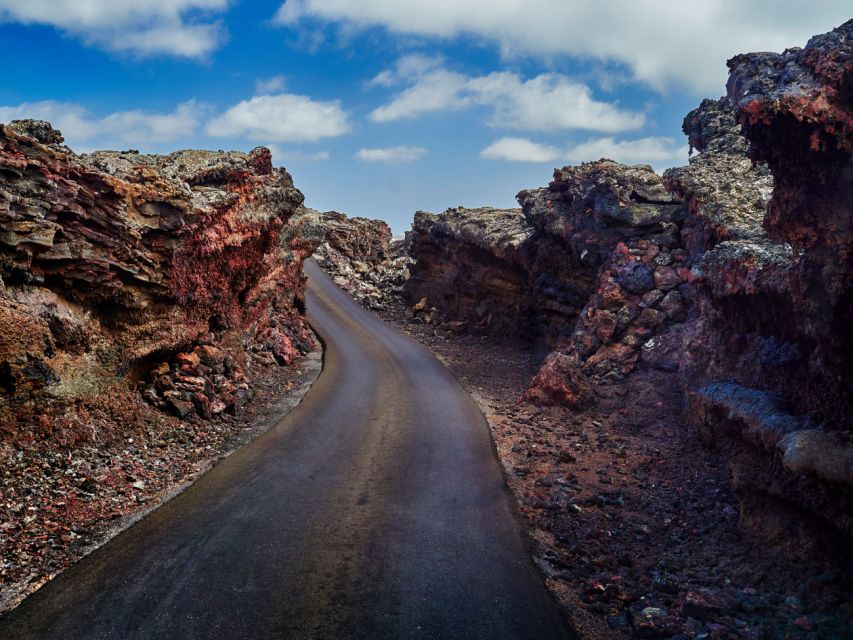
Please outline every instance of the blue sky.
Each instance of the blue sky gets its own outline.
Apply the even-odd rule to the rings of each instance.
[[[291,171],[309,206],[388,220],[397,234],[407,229],[415,210],[440,211],[451,206],[513,206],[517,190],[547,184],[553,167],[606,157],[629,163],[646,162],[658,169],[685,163],[688,152],[680,128],[682,117],[703,98],[724,94],[725,59],[736,53],[804,45],[809,36],[829,30],[851,17],[847,2],[771,0],[690,2],[667,0],[593,2],[565,0],[433,0],[428,3],[405,0],[295,0],[263,2],[223,0],[0,0],[0,55],[5,62],[0,94],[0,121],[29,116],[51,120],[77,152],[108,148],[161,152],[190,147],[248,150],[261,144],[272,147],[275,161]]]

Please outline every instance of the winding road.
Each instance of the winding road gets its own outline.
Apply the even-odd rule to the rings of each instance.
[[[307,296],[309,320],[326,345],[324,370],[302,402],[276,426],[219,464],[191,487],[53,580],[0,620],[2,640],[148,639],[389,638],[527,638],[539,640],[571,637],[528,554],[482,414],[465,391],[429,351],[358,306],[311,261],[305,267],[311,281]]]

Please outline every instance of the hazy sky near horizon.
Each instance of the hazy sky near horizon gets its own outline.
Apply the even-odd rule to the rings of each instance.
[[[577,1],[571,0],[296,0],[278,1],[197,0],[0,0],[0,55],[5,63],[0,95],[0,123],[25,116],[50,120],[76,152],[107,148],[161,153],[187,147],[248,150],[260,144],[272,148],[275,162],[291,171],[309,206],[387,220],[398,235],[408,228],[415,210],[441,211],[450,206],[514,206],[517,191],[547,184],[554,167],[607,157],[623,162],[652,164],[657,170],[687,162],[687,143],[680,129],[683,116],[704,98],[725,93],[726,59],[737,53],[804,45],[810,36],[828,31],[851,17],[849,3],[843,1],[741,0],[646,0]]]

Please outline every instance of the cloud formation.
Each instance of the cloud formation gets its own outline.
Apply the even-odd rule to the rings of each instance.
[[[700,94],[718,94],[726,76],[724,61],[738,52],[781,50],[793,44],[805,42],[812,34],[821,33],[849,19],[849,6],[836,0],[815,0],[805,3],[800,0],[718,0],[711,2],[685,2],[681,0],[611,0],[605,3],[598,0],[481,0],[425,2],[418,0],[287,0],[275,14],[274,22],[291,27],[308,17],[354,29],[380,27],[396,34],[450,39],[465,36],[495,43],[505,56],[531,55],[548,59],[558,54],[624,65],[635,80],[661,90],[677,85]]]
[[[688,147],[668,137],[645,137],[632,140],[617,140],[612,137],[592,138],[564,149],[540,143],[525,138],[505,137],[494,142],[480,152],[480,156],[485,159],[507,161],[580,163],[605,158],[626,164],[650,164],[656,167],[660,167],[685,163],[688,157]]]
[[[288,166],[292,163],[306,163],[323,162],[329,160],[332,154],[328,151],[306,152],[298,149],[292,150],[288,149],[284,149],[275,144],[266,144],[265,146],[270,149],[273,159],[274,166]]]
[[[526,80],[515,73],[503,71],[472,77],[447,69],[438,58],[411,55],[401,58],[393,69],[382,71],[369,84],[382,86],[409,85],[386,104],[374,110],[369,117],[376,122],[386,122],[415,117],[430,112],[462,110],[481,105],[492,110],[486,124],[493,127],[533,131],[566,130],[579,129],[615,133],[639,128],[645,123],[645,115],[639,112],[621,109],[618,104],[599,101],[594,98],[589,87],[559,74],[547,73]]]
[[[14,119],[32,118],[46,120],[62,132],[68,144],[77,151],[103,146],[125,145],[130,146],[143,146],[168,142],[192,136],[198,129],[208,109],[193,99],[178,105],[171,113],[154,113],[137,110],[115,112],[103,117],[96,117],[80,104],[52,101],[29,102],[14,106],[0,106],[0,122],[8,122]]]
[[[535,142],[525,138],[505,137],[494,142],[479,153],[483,159],[529,162],[552,162],[561,158],[564,154],[559,148]]]
[[[424,156],[427,152],[426,148],[401,145],[399,146],[384,148],[363,148],[357,151],[355,157],[361,160],[369,162],[379,162],[391,164],[397,164],[415,161]]]
[[[617,140],[612,137],[593,138],[579,144],[571,146],[567,151],[565,157],[567,161],[577,163],[605,158],[626,164],[650,164],[656,167],[687,163],[689,149],[687,145],[680,143],[669,137],[647,137],[631,140]]]
[[[347,115],[338,101],[318,101],[306,96],[291,94],[261,95],[240,102],[209,122],[205,131],[210,135],[220,137],[244,137],[263,143],[286,142],[311,142],[324,138],[339,136],[350,132],[351,128]]]
[[[286,82],[284,75],[276,75],[271,77],[263,79],[258,79],[255,84],[257,94],[264,94],[279,93],[285,90]]]
[[[159,54],[190,58],[202,58],[220,46],[226,38],[226,32],[217,16],[227,8],[228,0],[90,0],[0,0],[0,22],[14,22],[52,26],[65,34],[81,39],[85,44],[111,51],[146,56]]]

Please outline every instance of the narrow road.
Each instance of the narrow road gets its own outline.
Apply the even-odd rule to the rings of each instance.
[[[565,625],[527,554],[483,416],[469,396],[429,351],[359,307],[311,261],[305,268],[311,279],[307,299],[310,323],[327,343],[324,371],[299,406],[272,429],[222,462],[193,486],[52,581],[0,621],[2,640],[147,639],[388,638],[529,639],[569,638]]]

